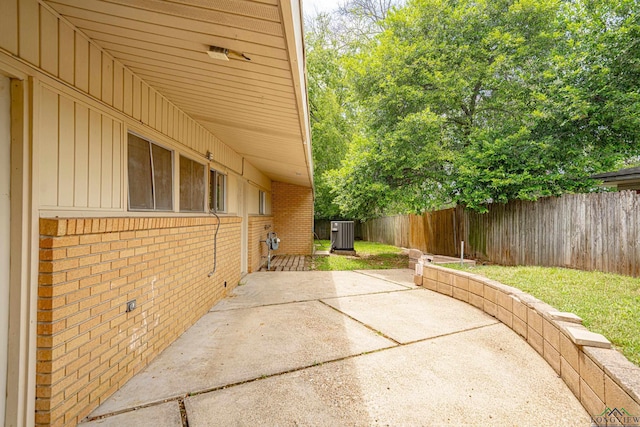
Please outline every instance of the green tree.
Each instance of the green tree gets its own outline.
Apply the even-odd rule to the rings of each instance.
[[[345,154],[353,131],[347,106],[348,90],[344,83],[344,70],[341,64],[341,54],[339,48],[339,40],[331,29],[332,18],[330,14],[322,13],[308,20],[305,34],[312,141],[312,148],[314,163],[315,199],[315,217],[325,219],[340,217],[339,207],[335,204],[325,177],[325,172],[338,168]]]
[[[530,58],[544,59],[553,40],[553,26],[557,5],[554,1],[476,1],[414,0],[390,16],[385,23],[386,29],[371,46],[349,62],[353,84],[366,117],[368,149],[373,154],[363,159],[353,158],[333,179],[334,191],[342,196],[341,207],[346,210],[356,205],[348,201],[368,191],[365,184],[350,185],[347,176],[353,173],[349,167],[364,161],[375,162],[368,177],[371,188],[383,188],[391,197],[378,197],[377,212],[417,212],[458,201],[470,206],[482,205],[499,195],[493,191],[472,191],[460,174],[465,171],[473,172],[474,168],[466,168],[464,153],[480,151],[498,135],[514,140],[525,138],[524,133],[529,89],[525,83],[541,62]],[[369,212],[357,211],[359,217],[369,216]],[[500,174],[491,178],[496,187]]]
[[[640,6],[636,0],[582,0],[584,1],[563,3],[561,29],[562,38],[556,43],[550,67],[540,74],[536,96],[540,100],[536,114],[537,121],[532,133],[536,139],[554,141],[554,149],[572,153],[575,172],[582,180],[591,173],[613,169],[630,161],[639,154],[640,112],[640,17],[638,13]]]
[[[419,212],[455,202],[483,212],[488,203],[519,199],[534,200],[538,197],[592,189],[589,174],[608,168],[638,152],[638,48],[637,5],[631,0],[608,4],[602,1],[587,3],[546,0],[414,0],[394,12],[383,22],[384,31],[348,60],[348,74],[357,99],[363,131],[350,148],[341,168],[327,175],[335,198],[343,213],[362,218],[391,213]]]

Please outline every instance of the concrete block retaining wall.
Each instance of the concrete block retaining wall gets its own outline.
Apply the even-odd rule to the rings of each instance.
[[[640,425],[640,369],[614,349],[610,348],[610,343],[600,335],[589,332],[575,315],[564,313],[520,290],[481,276],[433,265],[424,265],[422,276],[416,274],[414,282],[430,290],[447,295],[472,305],[501,321],[528,342],[549,364],[564,381],[598,425]]]

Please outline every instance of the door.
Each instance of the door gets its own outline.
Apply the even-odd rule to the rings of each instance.
[[[9,304],[10,267],[10,153],[10,144],[11,136],[10,127],[11,123],[10,116],[10,79],[0,74],[0,423],[3,423],[5,418],[7,387],[7,367]]]

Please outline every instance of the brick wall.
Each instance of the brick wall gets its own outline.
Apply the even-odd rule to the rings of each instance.
[[[38,314],[36,401],[36,423],[40,425],[74,425],[143,368],[237,284],[240,279],[240,218],[222,218],[218,241],[217,273],[208,278],[213,262],[213,233],[216,219],[208,218],[41,219]],[[137,299],[137,309],[126,313],[126,301]]]
[[[266,244],[260,241],[266,239],[267,232],[274,231],[272,216],[250,216],[248,223],[248,238],[249,242],[248,251],[248,273],[258,271],[261,265],[265,263],[267,254]]]
[[[274,218],[274,228],[281,240],[278,254],[301,255],[312,255],[313,237],[313,192],[311,188],[278,182],[272,182],[272,211]]]

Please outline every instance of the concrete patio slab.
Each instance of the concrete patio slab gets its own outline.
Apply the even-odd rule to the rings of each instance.
[[[241,425],[343,425],[360,426],[383,425],[533,425],[589,426],[589,419],[580,404],[545,361],[537,355],[533,358],[531,348],[504,325],[498,324],[323,365],[226,389],[187,398],[185,404],[190,427]]]
[[[223,312],[210,312],[201,319],[166,350],[145,370],[132,379],[94,412],[91,417],[164,400],[279,373],[349,356],[392,346],[394,343],[317,301],[312,301]]]
[[[384,294],[374,294],[321,300],[325,303],[395,340],[401,344],[448,334],[491,324],[498,323],[496,319],[486,315],[479,310],[455,299],[423,289],[417,289],[404,292],[399,292]]]
[[[391,282],[410,288],[418,288],[418,286],[414,283],[413,278],[414,270],[406,268],[408,269],[377,270],[356,270],[355,272],[359,273]]]
[[[412,283],[412,270],[400,272],[274,272],[249,274],[244,286],[201,319],[141,372],[90,415],[89,419],[104,416],[97,425],[164,426],[175,421],[176,409],[184,402],[189,427],[224,425],[471,425],[588,425],[589,419],[576,398],[548,364],[525,341],[497,320],[462,302],[422,289],[412,289],[399,283]],[[137,418],[149,411],[169,411],[160,422],[151,417]],[[392,341],[374,331],[379,331],[397,342]]]
[[[235,288],[230,297],[217,304],[211,311],[219,311],[268,305],[315,300],[325,298],[381,292],[386,292],[406,290],[407,286],[402,286],[379,278],[348,272],[339,271],[335,272],[288,272],[256,272],[243,279],[243,285]]]
[[[125,426],[148,427],[183,427],[180,409],[178,403],[174,401],[128,412],[89,422],[78,424],[83,427],[120,427]]]

